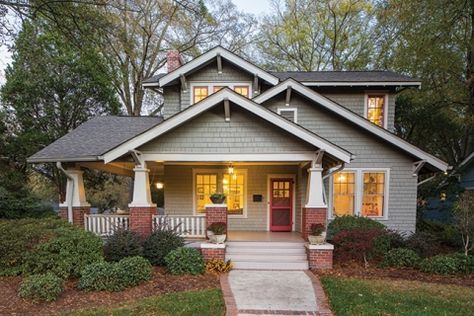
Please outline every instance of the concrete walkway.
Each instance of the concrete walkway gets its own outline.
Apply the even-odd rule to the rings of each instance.
[[[318,306],[317,300],[318,292],[322,292],[323,297],[322,288],[318,291],[319,280],[309,272],[303,271],[279,271],[233,270],[225,277],[224,282],[221,281],[227,308],[227,315],[253,315],[257,314],[262,315],[282,314],[291,315],[328,315],[326,306],[321,310]]]

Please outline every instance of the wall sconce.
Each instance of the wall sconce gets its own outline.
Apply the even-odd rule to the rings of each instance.
[[[164,183],[160,182],[157,182],[156,184],[156,188],[159,190],[163,189],[164,187]]]

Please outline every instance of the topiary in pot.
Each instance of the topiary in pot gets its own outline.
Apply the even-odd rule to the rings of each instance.
[[[209,238],[212,243],[220,244],[225,242],[226,238],[226,235],[227,227],[226,223],[220,222],[216,222],[208,226],[208,231],[209,231],[213,234],[208,234]]]
[[[325,227],[323,224],[317,223],[319,224],[312,224],[310,227],[310,233],[308,237],[310,244],[323,244],[325,241]]]

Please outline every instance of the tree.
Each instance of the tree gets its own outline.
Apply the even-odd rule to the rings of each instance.
[[[257,46],[261,53],[263,62],[267,68],[278,70],[298,70],[302,71],[325,70],[339,70],[364,69],[369,66],[373,46],[373,8],[371,1],[357,0],[344,0],[340,1],[324,0],[303,0],[287,1],[273,0],[274,13],[266,16],[263,20],[258,38],[260,38]]]
[[[6,82],[0,91],[2,102],[2,109],[6,131],[3,144],[5,156],[1,159],[14,170],[23,175],[23,181],[13,181],[19,185],[25,185],[29,169],[26,163],[26,158],[70,131],[93,116],[110,113],[115,114],[119,113],[119,103],[115,96],[111,82],[111,75],[102,57],[94,47],[87,47],[86,43],[80,52],[65,39],[52,23],[43,18],[36,18],[30,22],[25,20],[21,31],[16,39],[12,64],[6,68]],[[55,183],[59,192],[63,192],[63,178],[56,169],[48,165],[42,165],[34,168]]]
[[[461,232],[464,251],[464,254],[467,256],[474,248],[474,191],[467,191],[461,194],[457,205],[454,210],[454,215],[458,229]]]

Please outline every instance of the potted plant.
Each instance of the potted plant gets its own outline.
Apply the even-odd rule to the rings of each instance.
[[[225,223],[221,222],[217,222],[210,225],[209,225],[207,229],[209,233],[208,232],[208,236],[210,240],[210,242],[217,244],[221,244],[225,242],[226,238],[226,234],[227,226]]]
[[[210,197],[211,200],[213,204],[220,204],[224,203],[224,202],[226,198],[225,194],[221,193],[213,193]]]
[[[326,234],[325,230],[325,226],[322,224],[312,224],[310,227],[310,233],[308,237],[310,244],[321,244],[325,243]]]

